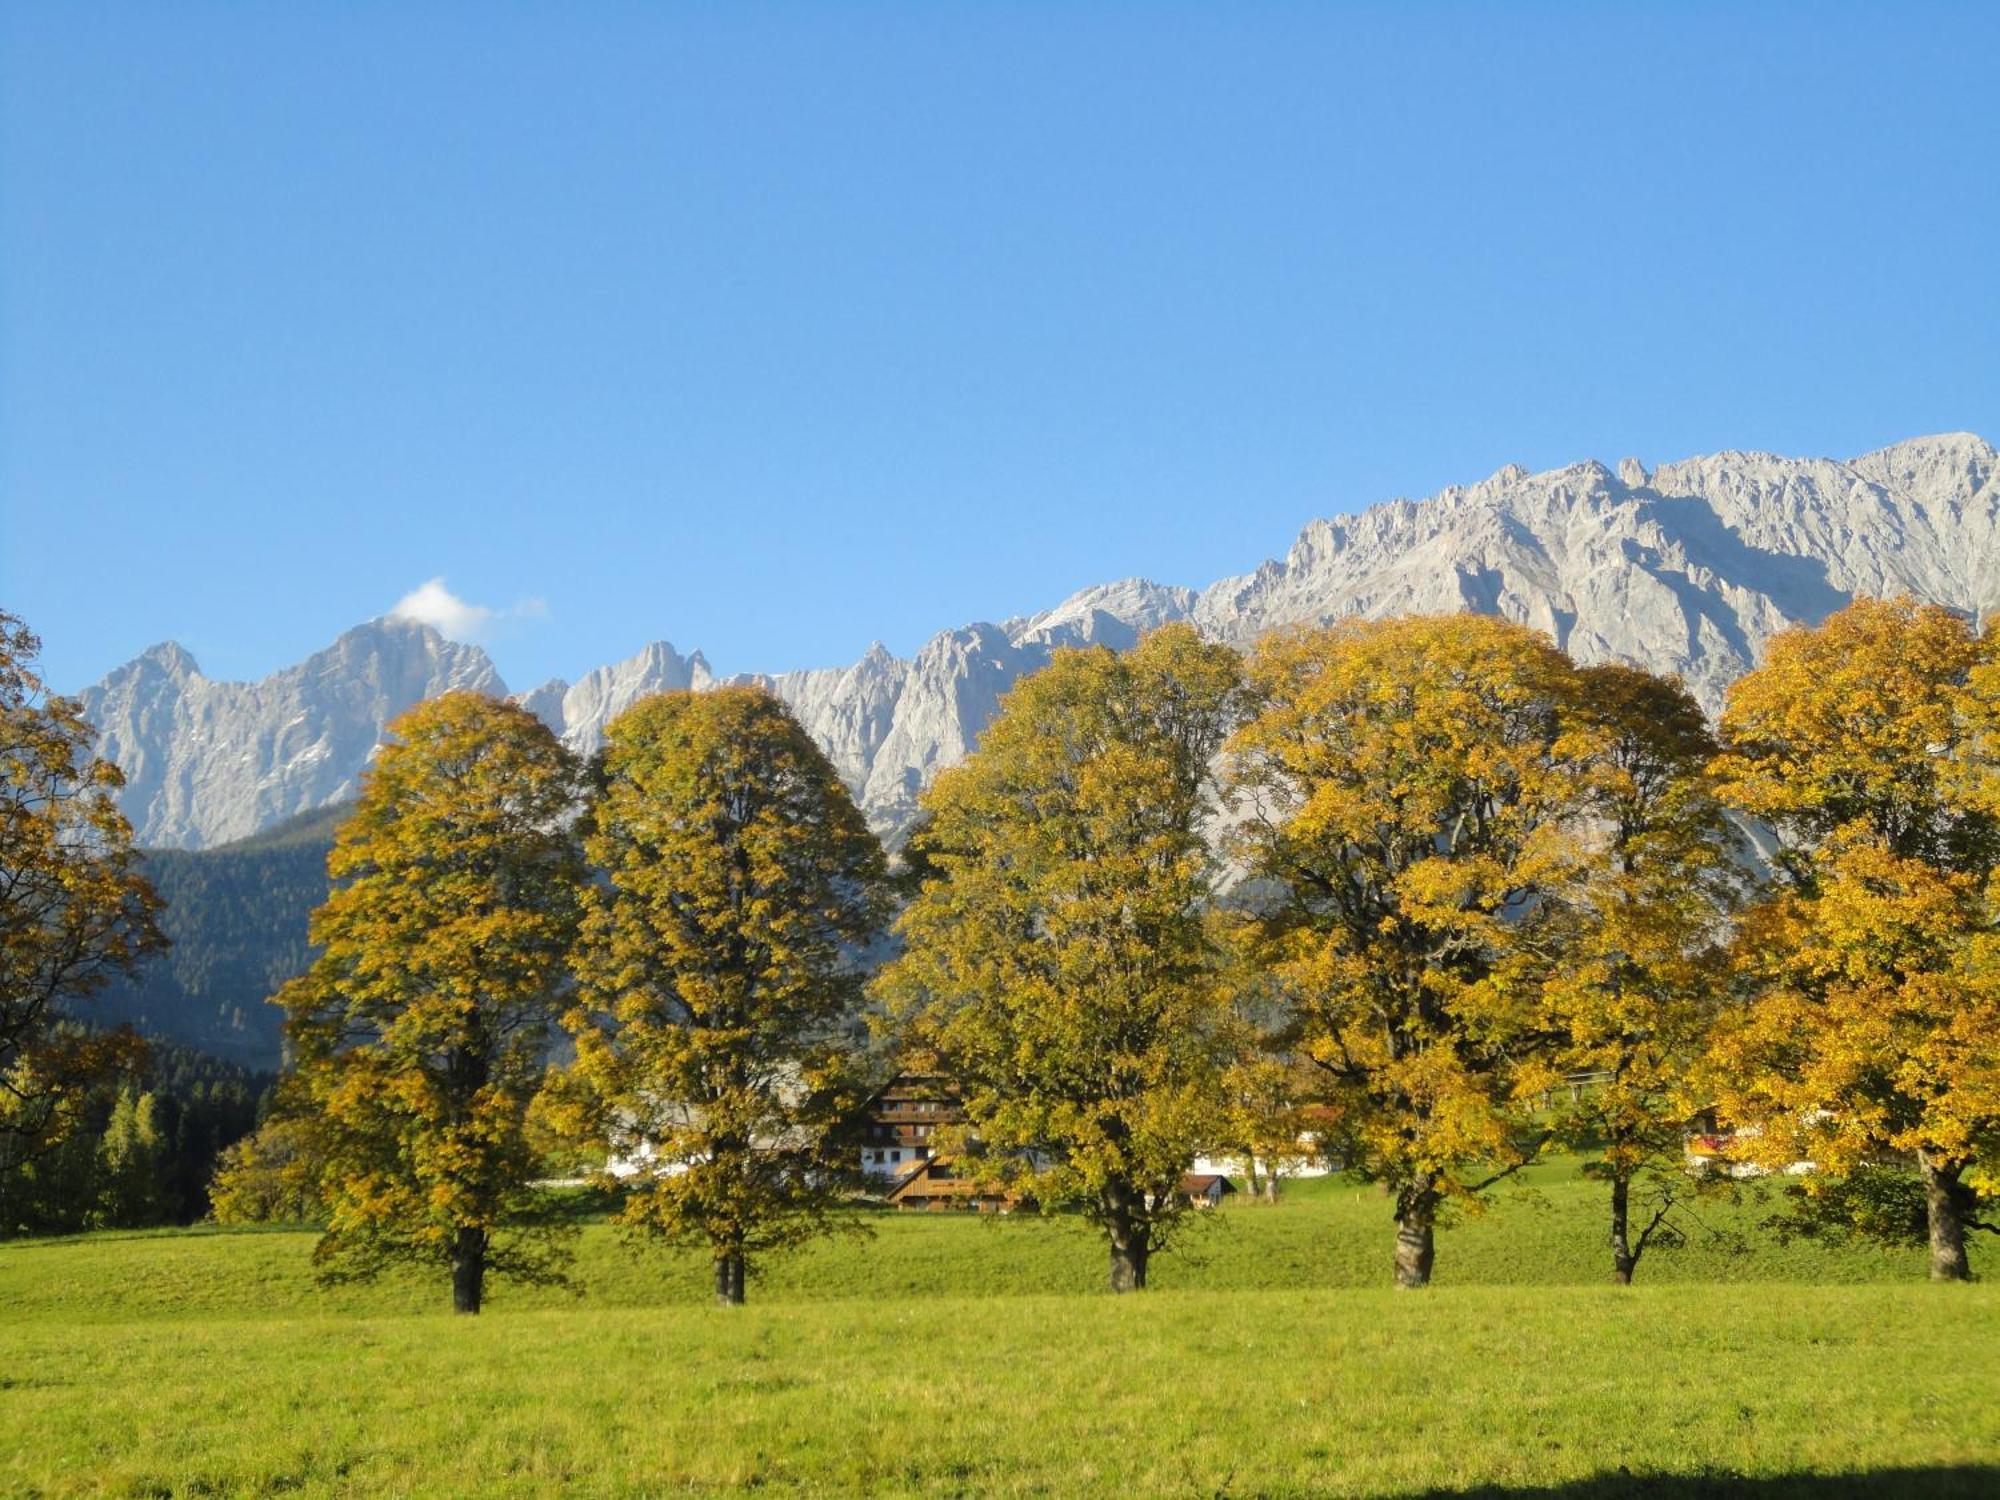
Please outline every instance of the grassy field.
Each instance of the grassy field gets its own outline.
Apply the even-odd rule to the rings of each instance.
[[[1715,1231],[1646,1263],[1633,1290],[1606,1286],[1597,1188],[1557,1163],[1440,1238],[1439,1285],[1424,1295],[1387,1292],[1387,1208],[1374,1191],[1337,1181],[1303,1186],[1281,1205],[1229,1207],[1156,1268],[1156,1290],[1127,1300],[1100,1295],[1101,1251],[1070,1223],[874,1216],[875,1236],[827,1244],[773,1265],[744,1310],[704,1306],[705,1269],[689,1258],[635,1257],[602,1225],[585,1231],[576,1293],[500,1289],[485,1317],[451,1319],[436,1278],[319,1292],[305,1274],[310,1235],[280,1231],[101,1235],[0,1247],[0,1495],[420,1494],[424,1495],[651,1494],[759,1488],[801,1492],[1657,1496],[2000,1495],[2000,1297],[1992,1286],[1930,1287],[1919,1255],[1774,1243],[1757,1196],[1702,1211]]]

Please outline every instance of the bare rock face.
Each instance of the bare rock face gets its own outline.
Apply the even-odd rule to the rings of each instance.
[[[1188,617],[1194,593],[1134,579],[1084,590],[1050,610],[998,624],[976,623],[938,634],[906,662],[877,644],[851,667],[732,679],[760,683],[784,698],[827,753],[877,831],[893,840],[906,830],[916,812],[916,798],[938,771],[964,758],[1014,682],[1043,666],[1057,647],[1102,644],[1121,651],[1157,625]]]
[[[1908,595],[1974,613],[2000,607],[2000,485],[1993,446],[1967,433],[1909,441],[1847,463],[1734,453],[1664,465],[1646,480],[1635,462],[1618,478],[1594,462],[1532,476],[1512,467],[1475,486],[1450,488],[1425,502],[1393,501],[1344,520],[1310,523],[1285,560],[1204,590],[1193,613],[1205,631],[1244,643],[1275,627],[1340,618],[1467,609],[1499,614],[1544,630],[1582,662],[1621,660],[1682,676],[1711,713],[1719,710],[1728,684],[1756,663],[1769,636],[1793,622],[1815,622],[1859,594]]]
[[[572,686],[555,680],[515,699],[551,726],[581,753],[589,754],[602,746],[605,726],[635,701],[655,693],[705,689],[713,680],[708,664],[699,651],[683,658],[669,642],[653,642],[636,655],[613,665],[595,669]]]
[[[730,682],[759,684],[783,698],[812,733],[850,789],[864,789],[881,750],[896,723],[897,710],[912,664],[892,655],[880,642],[875,642],[859,661],[848,667],[797,671],[773,676],[751,674],[730,678]]]
[[[1164,586],[1136,578],[1082,590],[1049,611],[1008,621],[1002,628],[1016,644],[1069,645],[1107,645],[1116,650],[1126,649],[1144,634],[1165,624],[1188,619],[1198,599],[1191,589]]]
[[[427,625],[385,618],[356,627],[305,661],[255,683],[218,682],[205,677],[189,653],[172,643],[154,647],[80,695],[85,715],[100,731],[100,751],[127,774],[122,803],[142,844],[199,848],[240,838],[314,807],[351,798],[389,720],[419,701],[459,689],[495,694],[505,691],[489,659],[479,648],[450,642]]]
[[[1967,433],[1906,441],[1849,462],[1734,452],[1647,469],[1629,458],[1614,473],[1595,461],[1536,475],[1511,464],[1483,482],[1307,525],[1285,558],[1196,592],[1134,579],[1087,589],[1045,612],[942,632],[906,661],[877,645],[851,666],[727,680],[758,682],[786,699],[827,753],[877,829],[892,838],[907,828],[923,786],[970,750],[1008,688],[1064,645],[1100,644],[1123,650],[1150,628],[1186,618],[1214,637],[1246,645],[1272,629],[1349,617],[1471,610],[1502,615],[1545,631],[1583,662],[1622,660],[1681,675],[1712,713],[1778,629],[1820,619],[1858,594],[1908,595],[1974,613],[2000,609],[2000,463],[1991,444]],[[156,647],[83,695],[107,753],[128,771],[125,806],[146,843],[198,846],[229,839],[353,793],[385,720],[418,698],[457,687],[506,692],[483,653],[406,622],[375,621],[304,663],[256,684],[213,684],[177,646]],[[570,685],[554,681],[518,698],[582,751],[597,748],[608,720],[645,693],[710,685],[707,661],[660,643]]]

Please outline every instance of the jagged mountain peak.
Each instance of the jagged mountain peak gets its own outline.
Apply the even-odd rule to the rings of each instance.
[[[1127,646],[1146,630],[1187,618],[1213,637],[1247,644],[1273,628],[1357,615],[1473,610],[1498,613],[1544,630],[1583,661],[1627,660],[1682,675],[1712,711],[1777,629],[1821,617],[1859,593],[1912,595],[1973,612],[2000,608],[2000,466],[1991,443],[1973,433],[1945,433],[1902,441],[1847,461],[1738,452],[1611,469],[1595,459],[1535,473],[1513,463],[1474,483],[1306,523],[1284,556],[1197,592],[1133,577],[1081,590],[1048,610],[941,632],[904,660],[876,642],[849,666],[727,679],[761,684],[788,700],[882,831],[905,827],[929,778],[968,752],[1010,686],[1068,644]],[[457,687],[506,692],[485,654],[408,620],[374,620],[304,662],[255,684],[213,684],[178,646],[156,647],[83,695],[109,755],[128,771],[125,805],[146,842],[202,845],[241,835],[352,792],[386,719],[417,698]],[[610,718],[647,692],[705,687],[715,680],[706,658],[659,641],[572,684],[557,679],[517,698],[582,750],[595,749]]]
[[[1881,482],[1915,486],[1948,485],[1962,477],[1974,491],[1991,483],[2000,469],[2000,453],[1981,436],[1968,432],[1952,432],[1904,441],[1874,451],[1853,461],[1854,469]]]
[[[178,642],[169,640],[155,644],[143,652],[123,670],[141,669],[158,672],[177,679],[202,676],[201,670],[194,656]]]
[[[658,669],[683,663],[690,658],[683,658],[670,641],[660,639],[649,643],[622,665],[628,666],[642,664],[649,669]]]
[[[655,693],[705,688],[714,681],[707,662],[699,650],[684,658],[668,641],[658,639],[622,661],[589,672],[563,693],[556,727],[573,747],[588,754],[602,745],[605,727],[623,710],[641,698]]]
[[[1159,584],[1139,576],[1077,591],[1049,611],[1008,620],[1001,629],[1016,644],[1033,641],[1059,645],[1108,644],[1119,650],[1130,646],[1137,636],[1164,624],[1187,619],[1197,596],[1192,589]]]
[[[1975,610],[2000,598],[2000,500],[1993,494],[1991,446],[1970,434],[1912,440],[1850,462],[1737,452],[1667,463],[1650,474],[1630,460],[1617,476],[1595,461],[1534,473],[1514,464],[1471,487],[1449,487],[1427,502],[1393,501],[1346,519],[1309,522],[1284,560],[1204,590],[1194,617],[1217,636],[1248,642],[1273,626],[1355,615],[1469,609],[1500,613],[1545,630],[1583,660],[1627,659],[1683,675],[1712,711],[1775,630],[1792,621],[1817,619],[1858,593],[1906,593]]]
[[[99,729],[99,751],[122,767],[127,779],[121,800],[143,843],[199,847],[245,837],[301,811],[351,797],[387,722],[417,701],[459,689],[502,695],[506,687],[481,649],[448,640],[426,624],[384,619],[359,624],[301,662],[255,682],[215,681],[202,674],[191,655],[173,643],[157,647],[80,695],[86,717]]]

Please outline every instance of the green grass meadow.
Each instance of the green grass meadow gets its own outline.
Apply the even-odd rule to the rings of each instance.
[[[707,1306],[707,1269],[694,1258],[635,1253],[606,1225],[584,1230],[575,1292],[498,1286],[484,1316],[452,1318],[441,1276],[319,1291],[308,1276],[309,1233],[277,1230],[107,1234],[0,1246],[0,1495],[695,1495],[746,1490],[837,1494],[1699,1496],[2000,1496],[2000,1289],[1927,1284],[1920,1253],[1776,1242],[1763,1227],[1766,1189],[1700,1210],[1710,1229],[1647,1260],[1633,1289],[1609,1286],[1598,1186],[1554,1162],[1440,1236],[1437,1286],[1416,1295],[1387,1290],[1390,1216],[1379,1192],[1337,1179],[1297,1185],[1281,1204],[1226,1206],[1155,1266],[1155,1289],[1123,1300],[1102,1293],[1103,1251],[1069,1221],[863,1214],[872,1236],[841,1238],[772,1263],[741,1310]]]

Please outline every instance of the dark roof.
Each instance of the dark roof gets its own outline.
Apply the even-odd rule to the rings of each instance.
[[[952,1080],[940,1074],[905,1072],[898,1074],[874,1093],[869,1104],[876,1105],[887,1098],[901,1098],[953,1103],[959,1103],[960,1092]]]

